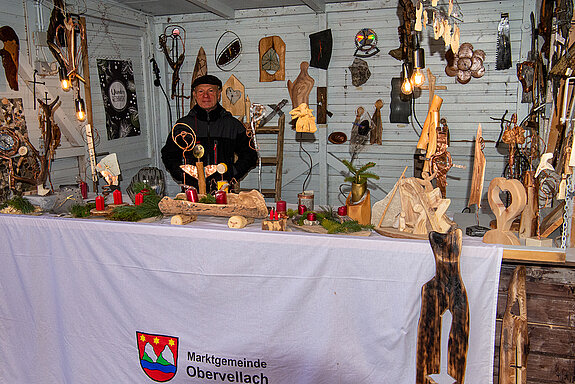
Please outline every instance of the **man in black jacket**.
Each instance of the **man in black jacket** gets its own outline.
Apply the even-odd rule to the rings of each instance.
[[[186,164],[195,165],[197,160],[192,154],[191,149],[184,153],[181,148],[190,137],[177,136],[183,131],[188,132],[192,129],[196,136],[196,142],[204,147],[204,156],[200,159],[205,166],[225,163],[227,167],[223,179],[229,182],[243,178],[250,170],[257,165],[257,152],[250,145],[250,139],[246,134],[246,130],[242,123],[234,117],[219,104],[221,95],[222,83],[216,76],[206,75],[200,77],[193,82],[192,89],[197,103],[188,114],[178,120],[161,151],[163,163],[175,181],[180,185],[197,186],[197,180],[191,176],[184,173],[179,165]],[[222,179],[218,172],[205,179],[208,192],[216,189],[216,182]],[[177,138],[175,143],[172,137]]]

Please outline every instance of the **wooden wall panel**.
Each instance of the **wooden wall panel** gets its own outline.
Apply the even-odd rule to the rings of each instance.
[[[559,267],[526,265],[526,285],[528,326],[530,349],[527,361],[527,373],[528,383],[573,383],[575,379],[575,267]],[[501,269],[497,315],[497,323],[495,343],[494,376],[494,383],[498,380],[499,351],[501,328],[501,322],[506,303],[508,283],[516,264],[504,263]]]

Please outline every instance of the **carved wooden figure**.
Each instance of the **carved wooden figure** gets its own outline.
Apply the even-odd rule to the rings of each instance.
[[[382,126],[381,109],[383,106],[383,101],[380,99],[378,99],[375,104],[375,111],[372,119],[372,123],[373,127],[370,133],[370,144],[375,144],[382,145]]]
[[[537,235],[538,221],[538,204],[537,181],[534,176],[534,171],[530,170],[526,171],[523,183],[526,190],[526,205],[521,215],[519,234],[519,238],[529,238]]]
[[[300,73],[297,77],[295,81],[288,80],[287,84],[288,90],[292,103],[293,108],[296,108],[302,103],[309,105],[309,95],[314,86],[315,80],[308,74],[309,62],[303,61],[300,65]]]
[[[503,318],[501,334],[499,376],[499,384],[526,384],[527,380],[526,373],[526,366],[529,347],[528,337],[527,316],[526,287],[526,271],[525,266],[517,266],[515,269],[509,284],[506,307]],[[512,309],[516,303],[518,304],[519,314],[512,313]]]
[[[489,204],[497,220],[497,228],[489,231],[484,235],[483,240],[484,243],[511,245],[520,245],[519,239],[510,230],[513,220],[522,212],[525,207],[527,198],[525,189],[522,183],[516,179],[506,179],[502,177],[493,178],[489,186],[488,195]],[[500,195],[501,191],[508,191],[511,195],[511,203],[507,208],[501,200]]]
[[[464,383],[468,345],[469,329],[469,312],[467,294],[460,273],[460,260],[462,241],[462,230],[452,227],[445,235],[434,231],[429,233],[429,241],[435,257],[436,269],[436,275],[422,287],[422,305],[418,328],[416,384],[429,384],[436,383],[428,375],[433,374],[439,374],[441,357],[441,325],[443,313],[448,309],[452,315],[452,322],[449,336],[448,351],[448,374],[455,379],[455,383],[460,384]]]

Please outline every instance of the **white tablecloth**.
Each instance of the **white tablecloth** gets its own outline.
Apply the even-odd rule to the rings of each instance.
[[[263,232],[254,227],[232,231],[220,223],[196,222],[184,227],[156,223],[139,224],[92,220],[0,215],[0,382],[12,384],[57,383],[105,384],[153,383],[152,378],[178,383],[360,384],[367,383],[413,384],[415,380],[416,344],[422,285],[434,276],[434,259],[428,242],[390,239],[375,234],[367,238],[299,233]],[[492,383],[496,304],[502,249],[491,245],[468,245],[464,242],[460,268],[468,295],[470,311],[470,330],[466,383]]]

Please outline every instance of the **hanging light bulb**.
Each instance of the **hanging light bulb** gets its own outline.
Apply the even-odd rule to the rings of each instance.
[[[425,81],[425,77],[421,69],[425,68],[424,52],[423,48],[417,47],[413,52],[413,57],[414,71],[411,79],[412,83],[415,87],[421,87]]]
[[[71,84],[71,83],[64,69],[65,68],[60,67],[59,70],[59,76],[62,89],[62,90],[66,91],[66,92],[70,90]]]
[[[84,121],[86,118],[86,113],[84,100],[81,98],[77,98],[79,99],[75,99],[75,104],[76,116],[79,121]]]
[[[415,87],[421,87],[425,82],[425,77],[421,69],[417,68],[416,68],[411,78],[411,81]]]
[[[413,87],[408,71],[408,67],[406,63],[404,63],[402,67],[402,79],[403,79],[401,87],[401,92],[406,95],[410,95],[413,91]]]

